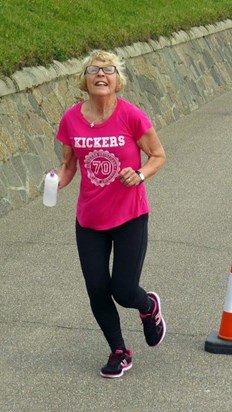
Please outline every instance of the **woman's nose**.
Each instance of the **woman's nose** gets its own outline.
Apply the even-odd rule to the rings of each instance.
[[[104,70],[103,72],[103,68],[100,68],[98,74],[98,75],[100,74],[103,75],[101,74],[105,75]]]

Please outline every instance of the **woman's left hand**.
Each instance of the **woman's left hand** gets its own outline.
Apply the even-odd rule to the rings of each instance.
[[[140,184],[141,183],[141,179],[137,173],[130,167],[128,167],[121,170],[118,176],[122,184],[123,184],[126,186],[135,186]]]

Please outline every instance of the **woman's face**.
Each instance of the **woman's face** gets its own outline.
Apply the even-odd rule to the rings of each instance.
[[[85,74],[86,78],[87,87],[89,95],[99,96],[105,96],[114,94],[116,90],[117,80],[117,74],[115,70],[113,73],[106,73],[101,69],[96,73],[90,73],[92,74],[87,73]],[[95,60],[89,66],[107,67],[113,65],[110,63],[105,63],[101,61]]]

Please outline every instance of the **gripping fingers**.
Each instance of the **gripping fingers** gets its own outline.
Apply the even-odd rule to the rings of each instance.
[[[120,172],[119,177],[121,181],[121,183],[125,185],[125,186],[129,186],[129,187],[137,185],[140,183],[140,179],[133,169],[125,169]]]

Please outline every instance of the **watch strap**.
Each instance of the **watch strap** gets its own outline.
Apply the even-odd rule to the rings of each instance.
[[[138,170],[136,170],[135,173],[140,177],[141,181],[140,183],[143,183],[145,179],[145,178],[143,174],[143,173]]]

